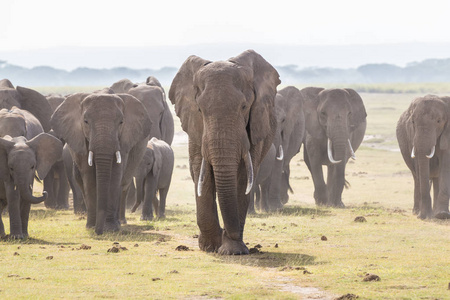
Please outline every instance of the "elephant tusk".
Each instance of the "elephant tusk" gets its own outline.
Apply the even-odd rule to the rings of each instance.
[[[251,190],[253,185],[254,177],[252,162],[250,153],[249,151],[244,159],[247,172],[247,186],[245,194],[247,195],[249,194]]]
[[[279,148],[279,153],[280,153],[278,157],[276,157],[278,158],[276,159],[280,161],[284,159],[284,153],[282,145],[280,145]]]
[[[356,156],[351,144],[350,140],[348,140],[349,148],[350,146],[351,158],[354,160],[356,160]]]
[[[334,159],[332,153],[332,143],[330,139],[328,137],[327,151],[328,149],[328,157],[331,163],[334,164],[340,163],[342,160],[337,161],[335,160]]]
[[[413,146],[411,154],[411,158],[415,158],[415,147]]]
[[[93,152],[91,151],[89,151],[88,160],[88,165],[91,166],[93,165]]]
[[[430,154],[428,155],[425,156],[430,159],[434,156],[435,152],[435,146],[433,146],[433,147]]]
[[[116,154],[116,160],[117,164],[120,164],[121,162],[121,156],[120,151],[117,151]]]
[[[205,163],[206,163],[204,158],[202,158],[202,163],[201,165],[199,178],[197,186],[197,193],[199,197],[202,195],[202,189],[204,180],[205,170]]]

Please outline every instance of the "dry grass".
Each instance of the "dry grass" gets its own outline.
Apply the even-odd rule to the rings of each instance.
[[[369,116],[367,133],[376,137],[376,142],[365,143],[357,152],[357,161],[348,164],[347,177],[352,187],[344,191],[343,199],[347,209],[315,208],[312,197],[312,181],[300,154],[293,159],[291,170],[291,182],[295,192],[284,209],[274,214],[260,214],[248,217],[244,237],[249,246],[261,245],[262,254],[226,257],[201,252],[197,247],[194,190],[189,171],[186,144],[174,144],[176,159],[172,188],[168,195],[167,220],[140,222],[138,214],[128,214],[129,223],[119,233],[97,236],[91,231],[85,229],[85,219],[68,211],[48,211],[40,205],[33,208],[30,224],[30,239],[23,241],[0,241],[0,299],[43,298],[111,298],[200,299],[224,298],[229,299],[307,299],[305,287],[318,287],[323,293],[314,290],[310,298],[317,296],[330,299],[349,293],[357,294],[361,299],[448,299],[450,276],[450,221],[421,221],[411,214],[413,189],[411,176],[396,149],[395,134],[395,122],[415,95],[363,94]],[[115,241],[128,249],[115,253],[107,253]],[[382,280],[369,282],[362,281],[366,273],[377,274]],[[189,247],[191,251],[175,251],[180,244]],[[363,216],[368,222],[354,222],[357,216]],[[9,231],[8,217],[4,216],[5,225]],[[92,247],[86,250],[80,249],[83,244]]]

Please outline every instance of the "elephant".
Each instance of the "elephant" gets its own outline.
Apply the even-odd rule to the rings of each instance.
[[[10,109],[14,106],[28,111],[38,119],[45,132],[49,132],[51,128],[50,119],[52,112],[50,105],[45,97],[37,91],[23,87],[17,86],[16,89],[8,79],[0,80],[0,109],[5,108]]]
[[[83,192],[76,179],[75,178],[76,176],[80,177],[79,172],[74,163],[71,155],[69,146],[66,143],[63,148],[62,160],[64,165],[64,171],[65,169],[67,179],[71,190],[72,190],[73,202],[73,208],[75,214],[83,214],[87,211],[83,195]]]
[[[78,173],[76,179],[82,189],[87,209],[87,228],[95,228],[95,233],[100,236],[105,231],[120,231],[120,222],[126,220],[119,218],[119,209],[121,200],[123,201],[136,169],[141,161],[145,151],[152,123],[144,106],[140,101],[131,95],[125,94],[77,93],[66,98],[53,114],[51,118],[51,124],[57,136],[65,141],[68,146]]]
[[[115,93],[126,93],[135,97],[143,103],[147,110],[150,118],[154,123],[149,137],[155,137],[164,141],[171,145],[174,135],[174,122],[172,114],[166,100],[165,91],[157,79],[153,76],[149,76],[146,81],[146,83],[136,84],[127,79],[123,79],[113,84],[110,88]]]
[[[44,179],[44,188],[48,193],[47,199],[43,202],[47,208],[60,209],[69,209],[69,189],[70,189],[68,180],[63,160],[61,157],[52,167]],[[64,96],[57,94],[51,94],[46,96],[47,101],[48,101],[53,113],[59,105],[65,100]],[[52,131],[49,132],[52,134]]]
[[[450,97],[441,97],[433,95],[428,95],[414,99],[406,111],[402,113],[397,124],[396,134],[403,159],[413,175],[414,181],[414,200],[413,213],[418,215],[418,218],[425,219],[434,217],[439,218],[446,219],[450,218],[449,207],[450,183]],[[431,184],[433,187],[433,208],[432,206],[430,192]]]
[[[197,221],[200,231],[198,243],[201,250],[208,252],[217,252],[223,255],[248,254],[249,250],[243,241],[244,226],[254,177],[258,172],[261,162],[272,144],[276,129],[276,119],[274,101],[277,87],[280,82],[278,72],[260,55],[252,50],[247,50],[237,56],[224,61],[209,61],[194,55],[188,57],[176,74],[169,90],[169,98],[175,106],[175,111],[181,122],[182,128],[188,135],[190,171],[194,182],[196,199]],[[216,201],[216,193],[221,212],[224,228],[220,227]]]
[[[46,133],[43,133],[43,129],[39,121],[28,111],[13,107],[11,110],[5,109],[0,110],[0,135],[3,136],[0,140],[0,180],[3,184],[0,185],[0,236],[5,237],[5,232],[1,217],[1,212],[7,204],[10,220],[10,236],[13,238],[23,238],[28,236],[28,221],[31,204],[36,204],[46,200],[48,193],[44,191],[43,195],[39,197],[33,196],[32,189],[36,171],[40,178],[44,178],[53,164],[61,157],[62,151],[62,143],[56,138]],[[13,134],[12,138],[9,134]]]
[[[141,220],[153,220],[153,215],[152,204],[159,219],[165,218],[165,211],[167,194],[170,186],[174,164],[174,154],[172,148],[165,142],[154,137],[148,142],[145,154],[136,174],[136,187],[137,191],[136,202],[132,208],[132,212],[136,211],[143,200],[144,202],[141,216]],[[156,194],[159,191],[160,200],[158,201]]]
[[[325,205],[333,207],[345,207],[342,198],[343,187],[348,185],[345,178],[345,167],[350,157],[356,159],[355,152],[363,140],[366,128],[366,110],[362,99],[357,92],[351,89],[326,89],[314,87],[308,87],[301,90],[304,97],[304,107],[306,130],[304,153],[304,160],[312,176],[314,184],[314,198],[317,205]],[[328,169],[327,176],[327,182],[325,183],[323,174],[322,165],[326,165]]]
[[[262,196],[266,198],[269,194],[269,199],[263,199],[263,209],[272,211],[280,209],[287,203],[289,198],[288,191],[293,192],[289,182],[290,170],[289,164],[292,159],[300,150],[305,134],[305,118],[303,108],[304,99],[302,93],[296,88],[292,86],[288,86],[278,91],[275,100],[275,104],[277,116],[277,132],[274,139],[274,144],[277,151],[277,158],[274,164],[270,178],[263,185],[269,184],[269,187],[264,187],[264,189],[269,189],[269,193]]]
[[[248,213],[252,214],[256,213],[256,208],[262,211],[268,211],[268,203],[262,201],[269,199],[270,176],[272,172],[276,159],[276,149],[273,143],[262,161],[258,172],[255,178],[254,184],[252,190],[250,194],[250,200],[248,208]]]

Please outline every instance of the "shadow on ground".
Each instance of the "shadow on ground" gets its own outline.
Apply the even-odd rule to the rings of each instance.
[[[289,205],[284,207],[276,212],[261,213],[253,214],[249,214],[248,217],[253,218],[266,218],[270,216],[332,216],[331,210],[325,207],[318,207],[312,208],[297,206],[289,206]]]
[[[322,264],[326,262],[316,262],[316,258],[317,257],[305,254],[287,253],[272,253],[263,251],[263,253],[257,253],[248,255],[238,256],[223,256],[215,254],[217,258],[224,262],[229,263],[233,263],[248,266],[262,267],[277,268],[288,266],[304,266]]]
[[[162,234],[154,232],[155,226],[148,224],[150,225],[122,225],[121,230],[117,232],[105,232],[104,234],[100,235],[95,234],[94,230],[92,228],[90,234],[92,239],[99,240],[103,240],[115,242],[140,242],[163,241],[167,241],[172,238],[168,235]]]

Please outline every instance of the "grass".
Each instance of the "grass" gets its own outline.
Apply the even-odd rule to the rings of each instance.
[[[356,294],[362,299],[448,299],[450,295],[450,221],[421,221],[411,214],[413,193],[412,178],[397,149],[395,138],[395,125],[399,115],[417,95],[407,94],[362,94],[368,113],[367,134],[371,136],[356,153],[357,160],[348,164],[346,176],[352,187],[342,193],[346,209],[318,208],[314,205],[312,179],[299,153],[291,162],[291,184],[295,192],[283,210],[273,214],[262,213],[248,217],[243,238],[250,248],[260,244],[262,253],[245,256],[222,256],[201,252],[197,246],[194,189],[189,170],[186,144],[176,143],[174,149],[176,159],[172,187],[168,196],[167,219],[148,222],[139,221],[139,214],[128,214],[128,224],[123,226],[121,232],[97,236],[90,230],[85,229],[85,218],[68,211],[50,211],[39,205],[33,207],[30,223],[30,239],[22,241],[0,241],[0,299],[94,298],[187,299],[299,299],[306,297],[306,287],[316,287],[311,297],[326,297],[330,299],[349,293]],[[366,272],[380,276],[381,281],[363,282]],[[115,253],[107,252],[115,242],[128,249]],[[190,251],[175,251],[178,245],[188,246]],[[363,216],[368,222],[354,222],[357,216]],[[9,218],[4,215],[5,228],[9,231]],[[92,247],[86,250],[81,249],[83,244]],[[176,117],[177,127],[179,131],[179,121]]]

